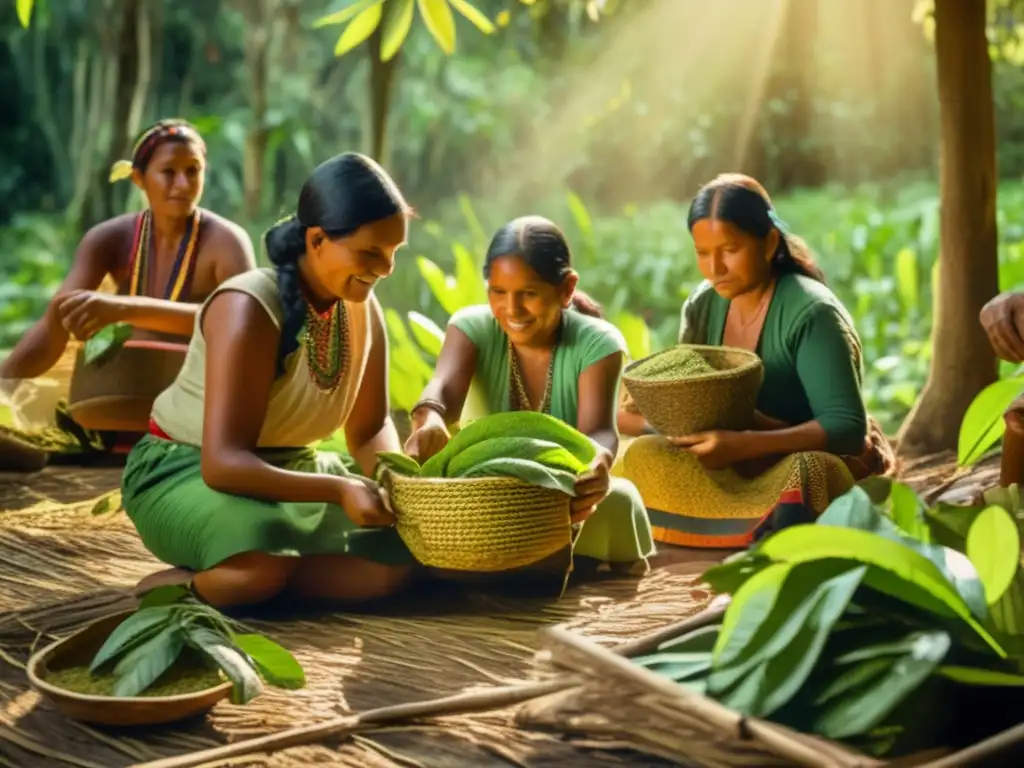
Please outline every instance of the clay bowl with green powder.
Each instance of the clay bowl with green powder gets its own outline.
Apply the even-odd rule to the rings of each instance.
[[[701,345],[681,344],[631,363],[624,369],[623,382],[629,395],[649,424],[660,433],[670,436],[680,436],[713,429],[737,430],[747,428],[752,420],[760,387],[763,380],[763,364],[755,353],[739,348]]]
[[[183,652],[177,661],[139,696],[113,696],[114,678],[112,671],[89,673],[90,663],[108,637],[133,612],[125,612],[101,619],[76,633],[58,641],[35,653],[28,662],[27,673],[31,685],[68,717],[79,721],[108,726],[132,726],[170,723],[205,713],[231,693],[232,685],[217,669],[208,665],[200,654]]]

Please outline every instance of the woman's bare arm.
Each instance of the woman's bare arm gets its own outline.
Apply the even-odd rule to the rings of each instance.
[[[457,423],[460,419],[476,368],[477,358],[477,348],[466,334],[453,325],[448,326],[436,365],[434,375],[422,393],[421,400],[432,400],[441,403],[445,409],[444,421],[448,424]],[[414,430],[424,426],[429,419],[441,419],[435,410],[424,407],[411,414]]]
[[[388,343],[383,314],[380,306],[375,297],[370,299],[371,346],[363,378],[351,413],[345,425],[346,441],[349,451],[367,477],[372,477],[379,452],[401,452],[401,444],[390,413],[390,400],[388,382]]]
[[[329,475],[298,472],[278,468],[264,461],[254,452],[265,418],[276,370],[276,357],[280,333],[259,301],[240,291],[223,291],[207,305],[201,324],[206,343],[205,401],[202,455],[202,476],[208,486],[224,493],[276,501],[340,503],[345,484],[351,481]]]
[[[607,462],[610,467],[618,451],[619,437],[617,426],[618,404],[616,397],[617,388],[623,366],[623,355],[617,352],[605,357],[585,369],[580,375],[578,401],[577,428],[589,437],[607,452]]]

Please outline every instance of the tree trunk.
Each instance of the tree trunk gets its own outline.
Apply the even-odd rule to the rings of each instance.
[[[380,163],[386,164],[387,138],[387,126],[392,92],[398,65],[402,54],[401,49],[387,62],[381,61],[380,56],[383,24],[378,26],[367,42],[367,49],[370,60],[370,155]]]
[[[997,377],[996,360],[978,319],[982,306],[998,292],[998,272],[995,209],[996,187],[996,158],[991,66],[986,38],[986,3],[957,0],[935,0],[936,44],[940,123],[940,155],[941,243],[937,294],[934,299],[933,354],[929,380],[916,406],[906,420],[899,436],[900,454],[912,456],[956,448],[960,424],[970,402]]]
[[[269,46],[275,0],[239,0],[235,3],[246,19],[245,42],[245,56],[250,83],[248,99],[251,115],[249,131],[246,137],[243,155],[243,174],[244,216],[251,221],[257,219],[262,211],[262,186],[264,171],[264,161],[269,134],[266,123],[268,104]]]

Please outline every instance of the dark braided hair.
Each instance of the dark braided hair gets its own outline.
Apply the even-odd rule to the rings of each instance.
[[[493,261],[506,256],[517,256],[523,259],[545,282],[557,287],[561,286],[573,271],[570,247],[564,234],[552,221],[539,216],[525,216],[514,220],[502,226],[494,236],[485,257],[483,272],[485,279],[489,278]],[[604,315],[601,307],[586,293],[578,289],[573,294],[572,307],[582,314],[600,318]]]
[[[411,210],[394,182],[383,168],[366,156],[351,152],[335,156],[316,167],[301,188],[296,213],[276,223],[264,234],[264,243],[268,258],[275,267],[283,311],[283,321],[277,360],[278,375],[284,372],[284,360],[300,346],[298,337],[306,319],[306,302],[301,289],[298,261],[306,252],[306,230],[311,227],[320,227],[328,239],[335,240],[349,236],[363,226]]]
[[[688,226],[691,232],[697,221],[709,219],[727,222],[747,234],[762,240],[774,229],[779,229],[779,245],[773,257],[773,265],[779,274],[792,273],[804,275],[824,284],[826,276],[816,262],[808,245],[799,237],[787,232],[775,212],[768,194],[761,184],[751,177],[740,174],[722,174],[703,186],[698,192],[691,204],[688,216]]]

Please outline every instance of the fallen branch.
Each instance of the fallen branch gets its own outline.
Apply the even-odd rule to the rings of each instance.
[[[191,768],[241,756],[268,753],[295,746],[314,743],[330,736],[345,736],[380,725],[407,720],[500,709],[573,687],[579,682],[574,676],[546,682],[516,685],[422,701],[377,708],[362,713],[334,718],[317,724],[290,729],[220,747],[144,763],[136,764],[136,768]]]

